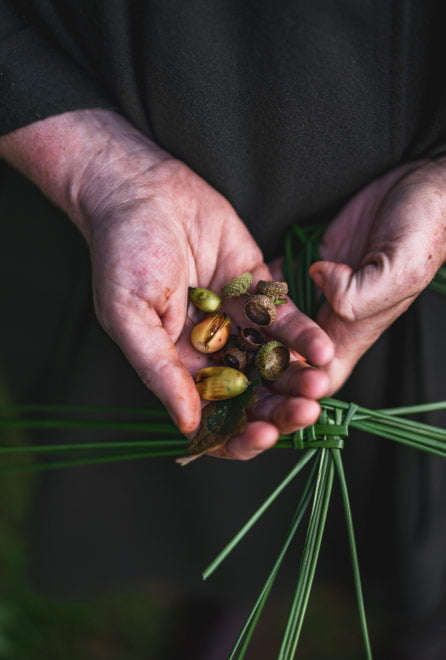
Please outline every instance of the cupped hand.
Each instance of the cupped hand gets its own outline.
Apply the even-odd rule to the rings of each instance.
[[[318,321],[332,339],[335,346],[335,358],[325,367],[330,380],[329,392],[333,393],[344,383],[358,360],[377,339],[409,306],[434,277],[436,272],[446,259],[446,159],[433,161],[421,161],[403,166],[372,182],[352,199],[328,228],[320,248],[322,260],[312,265],[310,274],[315,283],[321,288],[327,300],[320,312]]]
[[[191,347],[188,334],[198,315],[187,302],[188,287],[200,286],[217,292],[233,278],[249,270],[255,279],[270,279],[270,273],[254,240],[229,203],[202,179],[181,162],[162,154],[154,160],[145,158],[146,145],[133,150],[132,156],[92,163],[85,171],[80,188],[82,223],[91,252],[96,310],[101,324],[120,347],[146,386],[162,400],[181,431],[192,434],[199,426],[202,405],[193,380],[195,372],[209,361]],[[286,375],[251,412],[250,421],[241,435],[232,439],[219,454],[226,457],[248,459],[275,443],[280,432],[288,432],[315,422],[321,410],[316,400],[327,392],[328,379],[324,371],[294,362]],[[273,332],[275,336],[307,358],[314,365],[326,365],[333,356],[331,340],[317,325],[290,303],[280,306]]]

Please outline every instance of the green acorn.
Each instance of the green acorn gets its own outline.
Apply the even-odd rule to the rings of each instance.
[[[213,367],[207,367],[202,369],[196,374],[195,379],[196,386],[201,398],[211,401],[223,400],[232,398],[241,394],[246,390],[249,384],[247,376],[239,370],[225,366],[217,366]]]
[[[246,272],[232,280],[225,286],[221,289],[221,294],[223,298],[231,298],[239,296],[247,293],[252,283],[252,276],[250,272]]]
[[[276,340],[272,340],[263,345],[256,354],[255,361],[255,365],[258,372],[261,377],[267,380],[274,381],[278,379],[287,368],[289,365],[290,356],[289,349],[280,342]]]
[[[211,313],[217,311],[221,305],[221,299],[216,293],[208,289],[197,287],[189,287],[188,291],[190,300],[196,307],[202,311]]]

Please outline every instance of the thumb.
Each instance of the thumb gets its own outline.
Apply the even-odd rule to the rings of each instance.
[[[400,302],[404,298],[409,296],[407,291],[402,291],[383,254],[381,254],[372,261],[355,270],[347,264],[328,261],[315,262],[310,268],[310,275],[315,284],[321,289],[330,306],[340,318],[348,322],[363,320],[382,312]]]

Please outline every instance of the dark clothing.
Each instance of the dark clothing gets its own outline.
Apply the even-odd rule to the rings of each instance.
[[[194,169],[229,199],[269,257],[281,250],[284,230],[290,223],[328,220],[356,190],[399,163],[446,147],[446,91],[443,81],[443,64],[446,58],[444,31],[446,8],[444,3],[431,1],[285,0],[187,0],[81,0],[74,2],[39,0],[8,2],[0,2],[0,132],[6,132],[51,114],[92,106],[116,108],[142,131]]]
[[[0,132],[4,133],[47,116],[79,108],[99,107],[117,110],[157,143],[184,161],[227,197],[263,248],[267,259],[280,253],[286,227],[297,221],[302,224],[328,221],[359,188],[400,163],[442,151],[446,145],[446,88],[444,81],[446,5],[431,1],[376,1],[164,0],[150,1],[100,0],[11,2],[0,0]],[[34,568],[41,585],[54,592],[78,593],[119,580],[151,578],[183,580],[187,589],[198,587],[199,572],[286,471],[295,457],[274,451],[246,465],[208,459],[182,471],[169,461],[89,468],[46,475],[38,492],[34,542]],[[0,257],[8,288],[1,296],[8,314],[2,325],[2,360],[16,399],[25,401],[150,405],[149,396],[121,355],[95,323],[91,301],[87,250],[73,228],[22,178],[5,168],[0,184],[0,214],[6,219]],[[370,438],[357,438],[344,450],[366,574],[388,585],[387,601],[415,620],[429,617],[442,606],[446,579],[446,469],[441,460]],[[362,361],[340,397],[377,407],[444,399],[446,312],[443,298],[428,292],[392,327]],[[218,577],[205,588],[219,594],[253,592],[270,563],[286,525],[301,487],[298,483],[293,495],[283,501],[278,514],[269,518],[266,536],[247,543],[229,570],[234,578]],[[326,564],[342,565],[346,546],[338,541],[340,517],[334,518]],[[251,562],[255,555],[263,570],[238,572],[237,561]],[[445,415],[436,414],[431,422],[446,425]],[[162,516],[151,503],[163,501]],[[67,559],[73,553],[80,559],[77,565]]]

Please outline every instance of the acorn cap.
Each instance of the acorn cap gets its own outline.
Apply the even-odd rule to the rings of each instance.
[[[248,351],[257,351],[264,343],[265,345],[266,340],[263,334],[259,329],[255,328],[248,327],[240,330],[236,338],[237,344],[241,349]]]
[[[247,356],[245,351],[240,348],[236,346],[231,346],[223,349],[223,362],[226,366],[243,371],[247,364]]]
[[[248,320],[262,327],[266,327],[272,324],[276,318],[277,314],[276,306],[268,296],[258,294],[256,295],[250,296],[244,307],[245,314]]]
[[[255,365],[258,372],[261,377],[267,380],[274,381],[278,379],[287,368],[289,366],[290,356],[289,349],[283,344],[277,340],[273,340],[268,342],[260,348],[255,358]]]
[[[288,284],[284,282],[269,281],[259,280],[256,286],[256,293],[259,294],[268,296],[273,302],[281,300],[287,295],[288,291]]]
[[[250,272],[246,272],[232,280],[226,285],[222,288],[221,292],[222,298],[231,298],[239,296],[245,294],[249,289],[252,283],[252,276]]]

